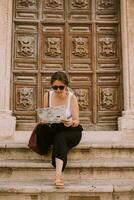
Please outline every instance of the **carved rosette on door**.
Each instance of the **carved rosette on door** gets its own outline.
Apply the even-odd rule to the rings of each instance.
[[[17,120],[17,129],[22,130],[27,130],[32,128],[38,120],[35,109],[43,106],[43,95],[50,87],[50,78],[52,73],[59,70],[65,71],[68,75],[71,87],[78,98],[80,110],[80,120],[86,130],[112,130],[117,128],[117,119],[121,114],[123,108],[122,81],[121,51],[120,38],[120,4],[119,0],[33,0],[14,0],[13,19],[12,72],[12,84],[13,92],[11,98],[11,104],[13,112]]]

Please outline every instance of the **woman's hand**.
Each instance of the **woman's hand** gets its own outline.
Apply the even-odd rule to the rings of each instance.
[[[72,118],[68,119],[61,119],[61,121],[64,125],[64,126],[68,127],[72,126],[73,120],[72,122]]]
[[[77,127],[79,124],[79,120],[72,120],[72,127]]]
[[[39,117],[38,123],[41,124],[45,124],[45,122],[40,118]]]
[[[79,120],[72,120],[72,118],[68,119],[62,119],[61,122],[65,124],[63,125],[67,127],[73,126],[71,127],[77,127],[79,124]]]

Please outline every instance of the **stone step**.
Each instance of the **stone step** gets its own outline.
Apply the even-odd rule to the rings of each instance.
[[[126,142],[126,138],[123,137],[124,133],[121,131],[83,131],[82,134],[82,141],[86,141],[88,137],[88,141],[95,142],[109,142],[109,141],[113,142],[117,142],[121,140],[122,139],[124,139]],[[15,131],[14,139],[15,137],[15,142],[22,143],[20,142],[24,143],[27,143],[30,137],[31,133],[31,131]]]
[[[52,200],[52,199],[59,200],[67,200],[65,199],[72,200],[104,200],[112,200],[119,199],[128,200],[133,199],[133,195],[134,181],[127,179],[129,180],[124,180],[104,181],[106,180],[98,181],[77,182],[71,182],[65,183],[65,184],[64,188],[60,189],[58,189],[54,186],[52,181],[39,180],[37,181],[0,181],[0,200],[4,200],[2,199],[9,200],[43,200],[47,199]]]
[[[120,179],[134,179],[134,159],[107,159],[99,158],[101,159],[85,160],[69,160],[67,166],[67,167],[64,172],[65,179],[68,180],[75,180],[73,181],[80,180],[89,180],[100,179],[98,180],[104,179],[108,180],[113,178]],[[42,179],[49,180],[53,178],[54,176],[55,171],[52,166],[50,162],[46,161],[40,161],[16,160],[1,160],[0,165],[0,180],[27,180],[27,176],[29,180],[35,180]]]
[[[117,142],[94,142],[94,143],[88,140],[88,136],[86,140],[82,140],[79,145],[71,150],[68,155],[68,159],[75,160],[79,159],[84,160],[88,159],[86,160],[103,157],[104,158],[127,158],[134,159],[134,141],[130,142],[121,142],[123,141]],[[50,160],[51,154],[50,152],[48,155],[42,156],[41,156],[32,151],[28,148],[27,143],[9,142],[0,142],[0,160],[9,159],[17,160],[21,159],[26,160]]]

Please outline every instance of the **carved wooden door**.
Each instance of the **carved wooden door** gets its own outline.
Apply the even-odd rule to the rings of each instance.
[[[31,128],[37,121],[35,109],[43,105],[43,95],[50,86],[50,78],[52,73],[58,70],[64,70],[68,75],[70,82],[70,86],[74,91],[78,97],[80,109],[80,119],[82,124],[90,130],[111,130],[117,128],[117,119],[121,114],[123,102],[122,91],[122,79],[121,56],[120,33],[120,9],[119,0],[14,0],[13,18],[12,71],[12,109],[17,121],[17,128],[22,130]]]

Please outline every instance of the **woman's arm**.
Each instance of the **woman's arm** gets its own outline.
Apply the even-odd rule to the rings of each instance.
[[[46,108],[49,106],[48,99],[48,93],[47,91],[44,95],[43,100],[43,107]],[[39,123],[45,123],[45,121],[39,118],[38,124]]]
[[[48,97],[48,93],[50,92],[46,92],[44,95],[44,99],[43,106],[45,108],[49,107]]]
[[[79,108],[78,101],[75,95],[74,94],[71,98],[71,107],[72,121],[72,126],[74,127],[78,126],[79,122]]]
[[[78,126],[79,122],[79,108],[77,99],[75,95],[72,95],[71,100],[71,113],[72,117],[66,120],[62,119],[64,120],[60,120],[64,123],[65,126],[69,127],[70,126],[74,127]]]

